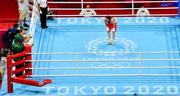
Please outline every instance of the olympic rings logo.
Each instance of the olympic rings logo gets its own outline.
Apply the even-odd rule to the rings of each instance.
[[[86,48],[88,52],[98,53],[109,52],[107,53],[112,52],[112,54],[95,54],[98,56],[94,57],[95,56],[86,58],[86,59],[91,60],[112,60],[121,59],[128,60],[129,55],[123,54],[114,54],[117,52],[130,52],[135,50],[138,46],[134,41],[126,39],[127,38],[121,37],[123,38],[116,38],[116,45],[114,46],[110,46],[106,45],[107,41],[107,38],[98,38],[94,40],[89,41],[85,47]],[[128,61],[124,62],[95,62],[90,64],[90,67],[123,67],[132,66],[132,64]],[[101,69],[104,70],[111,70],[109,69]]]
[[[130,52],[135,50],[138,46],[134,41],[126,39],[127,38],[121,37],[123,38],[116,38],[115,43],[116,41],[116,45],[114,46],[110,46],[106,45],[107,41],[107,38],[98,38],[94,40],[92,40],[89,42],[88,43],[85,47],[88,51],[89,52],[99,53],[108,52],[116,53],[117,52]],[[110,56],[115,56],[119,54],[97,54],[99,55]]]

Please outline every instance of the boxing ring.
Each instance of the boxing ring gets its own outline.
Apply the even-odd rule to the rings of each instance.
[[[143,95],[156,96],[179,96],[180,88],[180,65],[180,44],[179,46],[180,38],[180,23],[179,18],[175,17],[117,17],[118,27],[116,37],[116,46],[106,45],[107,39],[106,29],[104,24],[103,17],[73,17],[65,18],[61,17],[52,21],[48,21],[49,28],[44,30],[39,27],[38,17],[31,21],[30,34],[34,37],[25,47],[25,51],[19,54],[7,57],[9,62],[7,66],[9,66],[7,74],[11,74],[4,77],[1,95],[8,96],[76,96],[103,96],[107,95],[128,96],[134,96],[135,92],[139,96]],[[15,66],[21,63],[25,63],[25,67],[15,71],[11,66]],[[13,74],[20,72],[20,71],[25,71],[23,76],[20,81]],[[19,56],[25,56],[20,62],[12,62],[12,59]],[[34,17],[37,17],[37,14],[33,14]],[[163,1],[167,3],[172,1]],[[33,43],[33,47],[29,46]],[[13,84],[13,86],[6,86]],[[7,80],[13,80],[10,82]],[[11,90],[8,88],[14,88]]]

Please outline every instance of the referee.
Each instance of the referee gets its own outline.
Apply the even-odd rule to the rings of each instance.
[[[48,0],[37,0],[38,4],[38,8],[40,15],[41,28],[46,29],[44,28],[48,28],[47,23],[47,17],[46,17],[48,12],[47,11],[48,6],[47,1]]]

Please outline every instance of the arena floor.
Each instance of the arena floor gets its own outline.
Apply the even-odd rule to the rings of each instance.
[[[180,57],[180,54],[170,54],[166,53],[162,54],[133,54],[133,52],[159,52],[180,51],[180,20],[176,18],[160,17],[123,17],[125,18],[119,17],[118,20],[118,26],[116,36],[116,42],[115,46],[107,45],[107,37],[106,28],[104,24],[103,18],[62,18],[56,19],[52,21],[48,21],[49,28],[45,30],[40,28],[38,23],[36,30],[34,40],[33,53],[52,52],[113,52],[132,52],[132,54],[88,54],[70,55],[66,54],[62,55],[57,54],[41,55],[33,55],[33,60],[118,60],[126,60],[128,61],[116,62],[48,62],[33,62],[33,68],[65,68],[69,67],[74,68],[85,67],[89,68],[100,67],[118,67],[115,69],[93,69],[82,70],[78,69],[74,70],[34,70],[32,75],[47,75],[80,74],[95,74],[93,75],[102,74],[179,74],[180,69],[176,68],[161,68],[157,69],[153,68],[142,68],[128,69],[118,68],[119,67],[145,67],[178,66],[180,63],[180,61],[169,61],[165,60],[155,61],[130,61],[127,59],[134,59],[143,58],[152,59],[150,58],[160,59],[164,58],[169,59],[176,59]],[[1,95],[8,96],[45,96],[43,95],[52,96],[75,96],[73,95],[82,96],[107,96],[111,95],[116,96],[133,96],[134,93],[147,95],[150,96],[180,96],[180,78],[175,76],[79,76],[72,76],[68,77],[64,76],[57,76],[53,77],[49,76],[50,77],[34,77],[32,78],[41,81],[46,78],[50,78],[54,82],[43,87],[35,87],[24,85],[14,84],[14,93],[10,94],[6,94],[6,78],[4,79],[2,88]]]

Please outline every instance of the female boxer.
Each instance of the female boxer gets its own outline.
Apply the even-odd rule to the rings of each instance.
[[[106,16],[104,22],[105,20],[105,24],[107,28],[108,40],[107,44],[110,45],[111,43],[111,33],[110,33],[112,29],[112,39],[113,37],[112,45],[115,45],[115,36],[117,25],[117,21],[115,17],[110,16]]]

